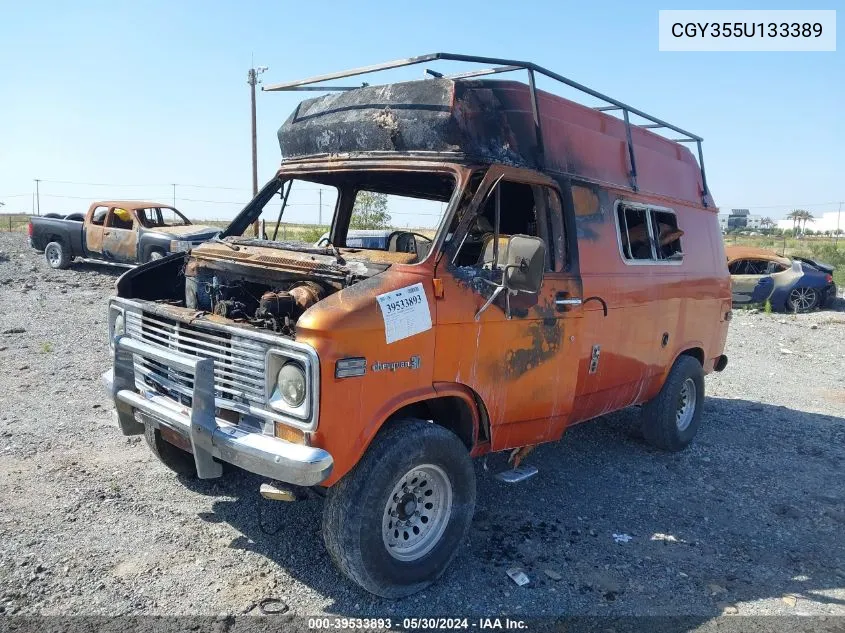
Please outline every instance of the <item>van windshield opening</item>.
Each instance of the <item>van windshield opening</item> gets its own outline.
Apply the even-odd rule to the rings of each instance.
[[[260,240],[299,250],[303,248],[338,249],[354,259],[375,257],[388,261],[416,263],[425,259],[455,191],[456,181],[451,173],[439,172],[362,170],[329,172],[298,175],[294,178],[279,177],[270,182],[228,227],[223,236],[241,235],[245,238],[252,238],[252,221],[264,220]],[[379,251],[384,254],[380,256],[371,251]]]

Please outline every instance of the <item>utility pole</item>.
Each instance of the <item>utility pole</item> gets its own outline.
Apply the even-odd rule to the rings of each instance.
[[[250,68],[248,72],[248,85],[250,86],[251,102],[251,130],[252,152],[252,183],[253,197],[258,193],[257,158],[256,99],[256,85],[261,82],[257,78],[258,75],[266,71],[269,67],[263,66]],[[258,220],[253,223],[253,231],[255,236],[258,236],[259,229]]]
[[[40,179],[34,179],[36,184],[36,203],[37,215],[41,216],[40,215],[40,190],[39,186],[40,182]]]
[[[322,227],[322,190],[320,187],[318,190],[319,197],[318,216],[318,225]]]
[[[173,193],[173,206],[175,209],[176,203],[176,183],[172,183]]]

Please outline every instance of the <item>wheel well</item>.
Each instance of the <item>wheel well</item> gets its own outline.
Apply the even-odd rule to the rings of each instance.
[[[679,356],[683,355],[690,356],[694,358],[699,361],[702,366],[704,365],[704,353],[703,349],[698,347],[694,347],[683,351]]]
[[[64,246],[64,242],[61,236],[53,234],[48,237],[46,243],[48,244],[51,242],[56,242]]]
[[[473,448],[477,439],[485,439],[487,435],[485,424],[486,417],[483,407],[479,407],[479,428],[478,433],[480,437],[476,438],[473,412],[465,400],[456,396],[443,396],[406,405],[392,414],[386,424],[399,419],[408,418],[417,418],[431,421],[455,433],[469,450]]]
[[[167,252],[164,247],[159,246],[151,245],[146,248],[146,251],[143,255],[143,261],[146,262],[151,261],[152,256],[154,252],[160,253],[164,256],[167,256]]]

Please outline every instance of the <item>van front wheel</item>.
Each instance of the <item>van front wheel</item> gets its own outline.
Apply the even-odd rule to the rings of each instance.
[[[436,424],[416,419],[398,421],[378,435],[358,465],[340,481],[328,490],[323,517],[323,535],[327,550],[342,573],[367,591],[386,598],[400,598],[424,589],[443,573],[454,557],[469,528],[474,510],[476,492],[474,470],[466,448],[457,436]]]
[[[643,406],[641,411],[643,435],[648,442],[659,448],[673,452],[682,450],[692,441],[699,427],[704,395],[703,369],[698,360],[691,356],[681,355],[672,367],[660,392],[650,401]]]

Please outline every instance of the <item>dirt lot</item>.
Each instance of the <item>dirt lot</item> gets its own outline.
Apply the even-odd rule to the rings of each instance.
[[[656,614],[694,614],[705,619],[720,614],[845,614],[845,367],[845,313],[828,311],[795,317],[738,312],[730,330],[727,371],[708,378],[703,427],[693,447],[680,454],[663,454],[644,445],[632,431],[639,412],[630,409],[572,430],[562,442],[540,448],[530,460],[541,474],[526,483],[510,487],[491,478],[478,462],[479,504],[469,541],[441,582],[422,594],[396,603],[376,599],[347,583],[332,567],[319,534],[321,503],[275,504],[258,497],[259,479],[243,473],[218,482],[181,482],[155,460],[141,440],[122,436],[112,423],[110,404],[98,380],[109,365],[105,303],[117,272],[81,264],[68,271],[50,271],[41,257],[28,249],[25,234],[0,234],[0,552],[0,614],[239,614],[269,595],[286,600],[297,614],[331,613],[350,616]],[[532,583],[518,588],[504,572],[515,563],[525,568]]]

